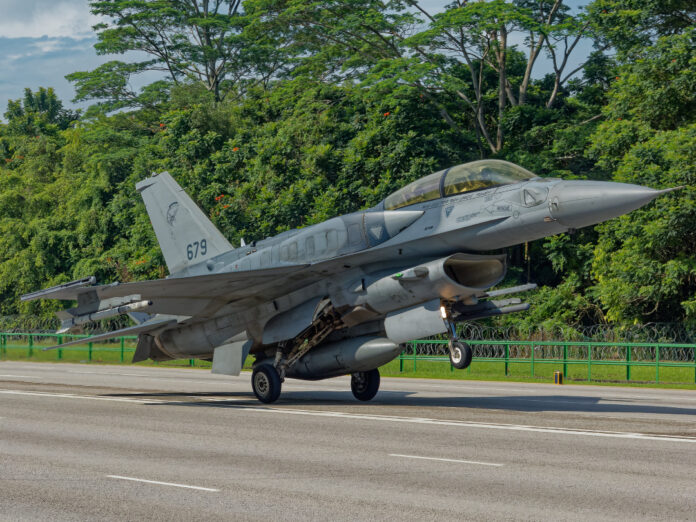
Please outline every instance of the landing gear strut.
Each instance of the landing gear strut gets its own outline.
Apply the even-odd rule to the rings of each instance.
[[[374,398],[378,391],[380,384],[380,374],[378,369],[374,369],[366,372],[356,372],[351,375],[351,390],[356,399],[363,401],[368,401]]]
[[[271,364],[262,364],[253,369],[252,375],[252,388],[257,399],[264,403],[270,403],[274,402],[279,398],[281,390],[281,379],[277,370]]]

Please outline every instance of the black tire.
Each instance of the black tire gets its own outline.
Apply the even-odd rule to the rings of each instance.
[[[471,364],[473,353],[471,347],[467,343],[459,342],[453,342],[450,351],[450,360],[453,367],[457,369],[466,369]]]
[[[268,364],[262,364],[255,368],[252,373],[252,389],[258,400],[264,403],[273,403],[279,398],[281,391],[281,382],[280,377],[276,369],[272,366]]]
[[[378,369],[374,369],[366,372],[356,372],[351,375],[351,389],[355,398],[361,401],[369,401],[375,397],[379,389],[380,383],[380,374]]]

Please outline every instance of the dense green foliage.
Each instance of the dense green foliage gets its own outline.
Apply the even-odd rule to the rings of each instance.
[[[630,0],[594,0],[585,14],[572,13],[559,1],[455,2],[441,14],[429,15],[414,1],[332,0],[311,2],[252,0],[243,3],[201,0],[91,1],[94,12],[111,14],[111,25],[98,26],[100,53],[145,50],[158,30],[162,39],[147,60],[135,65],[113,61],[93,71],[72,74],[78,98],[98,101],[84,116],[65,110],[51,89],[25,93],[24,99],[9,102],[0,134],[0,314],[49,314],[60,303],[18,303],[19,294],[94,273],[101,282],[166,276],[160,252],[134,184],[154,171],[169,170],[233,242],[258,239],[372,205],[405,183],[438,169],[486,156],[512,160],[544,176],[609,179],[657,187],[688,186],[630,215],[595,227],[510,249],[510,283],[526,281],[527,273],[543,287],[531,296],[532,311],[504,318],[504,322],[581,324],[695,320],[696,316],[696,201],[696,39],[690,2],[634,2]],[[578,38],[594,38],[597,46],[574,77],[566,63]],[[169,76],[135,93],[127,89],[129,75],[164,66]],[[532,74],[540,58],[549,55],[554,72],[541,78]],[[515,46],[508,43],[514,32],[527,43]]]

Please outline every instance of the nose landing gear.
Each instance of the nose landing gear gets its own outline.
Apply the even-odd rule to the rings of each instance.
[[[441,315],[447,327],[449,337],[449,341],[448,345],[450,361],[453,367],[457,369],[465,369],[471,365],[473,353],[471,346],[464,342],[459,341],[454,322],[450,318],[450,312],[444,304],[441,307]]]
[[[466,343],[454,340],[450,340],[449,345],[449,355],[452,366],[457,369],[466,369],[471,364],[473,353],[471,347]]]

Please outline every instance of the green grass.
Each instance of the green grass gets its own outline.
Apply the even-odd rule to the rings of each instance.
[[[397,359],[379,368],[383,376],[465,380],[479,380],[513,382],[553,382],[554,371],[563,371],[563,363],[543,363],[536,360],[532,377],[530,362],[509,362],[507,377],[504,371],[504,361],[475,361],[467,370],[452,370],[447,359],[431,360],[417,359],[415,372],[413,360],[403,360],[403,371],[399,371],[401,362]],[[603,365],[598,361],[592,361],[592,381],[588,382],[588,369],[586,363],[568,364],[567,384],[588,384],[696,389],[694,368],[660,366],[660,384],[655,383],[655,366],[635,366],[631,368],[631,382],[626,382],[626,367],[622,364]],[[4,360],[27,360],[43,362],[60,362],[110,364],[129,364],[136,346],[134,342],[125,342],[122,363],[120,343],[102,343],[93,346],[90,360],[88,345],[75,346],[58,350],[42,351],[42,348],[53,345],[53,339],[35,340],[30,357],[27,344],[10,339],[0,352],[0,358]],[[191,367],[190,360],[176,360],[157,363],[152,361],[139,362],[135,366]],[[194,368],[211,368],[211,362],[194,360]],[[245,369],[250,369],[253,359],[246,360]]]
[[[96,363],[101,364],[120,364],[129,365],[135,350],[135,342],[124,344],[123,361],[121,363],[121,354],[120,343],[102,343],[93,345],[91,359],[88,345],[81,345],[47,351],[43,351],[43,348],[53,346],[55,342],[48,340],[39,342],[35,340],[31,355],[26,343],[14,343],[10,341],[3,349],[2,360],[26,360],[42,362]],[[161,362],[156,362],[148,360],[134,364],[139,366],[186,367],[190,367],[190,360],[177,360]],[[204,368],[211,368],[211,363],[206,361],[194,360],[195,367]]]
[[[508,376],[505,376],[505,362],[478,361],[474,360],[467,370],[452,370],[448,360],[417,360],[415,372],[413,360],[403,360],[403,371],[400,371],[400,360],[396,359],[380,368],[382,376],[464,380],[476,380],[518,382],[553,382],[555,371],[563,371],[563,363],[545,363],[535,362],[534,375],[531,375],[531,363],[508,363]],[[660,366],[660,383],[655,382],[655,366],[631,367],[631,382],[626,381],[626,365],[604,365],[593,361],[591,371],[592,380],[588,382],[588,371],[586,363],[568,364],[568,376],[565,384],[587,384],[696,389],[694,368],[679,367],[675,368]]]

